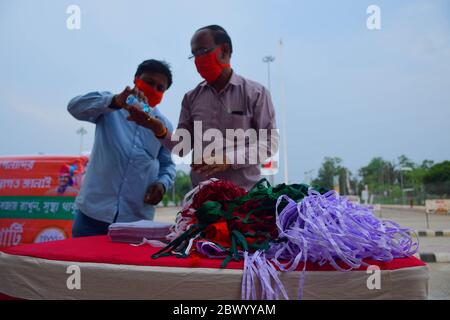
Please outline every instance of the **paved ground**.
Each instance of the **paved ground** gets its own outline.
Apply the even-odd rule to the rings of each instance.
[[[426,214],[425,212],[405,210],[387,209],[382,209],[381,212],[376,212],[377,216],[380,216],[384,219],[394,220],[398,223],[403,226],[412,228],[417,229],[427,229],[426,218]],[[450,215],[443,215],[429,214],[428,216],[430,229],[435,230],[450,229]]]
[[[426,216],[426,212],[421,212],[405,210],[383,209],[382,211],[375,213],[383,219],[393,220],[403,226],[419,230],[427,229]],[[450,237],[421,237],[419,240],[420,244],[419,247],[419,251],[423,253],[428,252],[446,252],[450,253]],[[450,215],[441,215],[429,214],[428,216],[429,226],[431,230],[437,230],[450,229]]]
[[[429,271],[429,299],[441,299],[450,300],[450,263],[428,263]],[[403,226],[418,229],[427,229],[426,218],[425,212],[405,210],[383,209],[381,212],[382,219],[388,219],[393,220]],[[419,252],[450,252],[450,237],[419,237]],[[450,229],[450,215],[428,215],[430,230],[437,230]]]
[[[429,271],[429,299],[439,299],[450,300],[450,263],[428,263]]]
[[[158,207],[156,208],[155,219],[156,221],[167,222],[174,222],[177,213],[182,208],[178,207]]]
[[[450,263],[429,263],[430,276],[429,285],[429,299],[443,299],[450,300]],[[380,212],[375,213],[383,219],[392,220],[405,227],[409,227],[415,229],[426,229],[426,216],[424,212],[411,211],[407,210],[389,209],[384,209]],[[450,252],[450,237],[421,237],[419,251],[422,252]],[[431,215],[430,213],[429,218],[430,229],[437,230],[450,229],[450,215]],[[161,221],[173,222],[177,213],[180,208],[171,207],[173,208],[157,208],[155,220]]]
[[[419,252],[422,253],[450,253],[450,237],[420,237],[419,240]]]

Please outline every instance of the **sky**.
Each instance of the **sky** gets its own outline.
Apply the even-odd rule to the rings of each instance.
[[[262,0],[196,1],[168,0],[164,1],[48,0],[0,0],[0,155],[61,154],[78,154],[81,142],[76,130],[82,126],[89,132],[84,136],[83,150],[89,151],[93,145],[95,125],[75,120],[67,111],[67,103],[72,97],[94,91],[120,92],[126,85],[131,85],[137,65],[147,58],[164,59],[170,63],[174,76],[174,84],[165,95],[160,109],[176,126],[183,96],[201,81],[192,61],[188,59],[192,34],[200,27],[211,24],[219,24],[227,30],[233,42],[232,68],[239,74],[267,86],[267,65],[262,62],[263,56],[272,55],[276,59],[271,65],[271,90],[279,128],[282,123],[282,105],[285,109],[285,126],[287,146],[289,182],[304,182],[307,170],[316,175],[325,156],[337,156],[354,173],[377,155],[391,161],[403,153],[418,163],[427,158],[438,162],[450,159],[450,1],[428,0],[314,1]],[[381,30],[368,30],[366,23],[369,16],[366,10],[371,4],[380,7]],[[80,30],[71,30],[65,25],[69,15],[66,11],[69,5],[77,5],[81,11]],[[283,157],[275,182],[284,180]],[[279,45],[280,38],[283,42],[282,52]]]

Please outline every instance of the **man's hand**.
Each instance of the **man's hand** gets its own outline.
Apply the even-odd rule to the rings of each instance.
[[[224,157],[224,159],[223,163],[212,163],[213,162],[214,161],[205,161],[201,164],[191,164],[191,166],[192,170],[198,173],[206,175],[208,177],[218,173],[223,172],[231,168],[231,165],[226,157]],[[211,163],[213,164],[207,164],[207,163]]]
[[[148,128],[151,117],[145,112],[139,108],[134,106],[128,105],[127,105],[123,108],[126,109],[129,113],[129,117],[128,115],[127,120],[136,122],[139,125]]]
[[[114,96],[112,101],[112,105],[121,108],[125,109],[129,112],[130,116],[128,116],[127,120],[136,122],[139,125],[149,129],[153,131],[155,135],[159,138],[163,138],[164,134],[167,130],[164,124],[160,120],[150,116],[142,110],[140,108],[126,104],[127,97],[131,94],[135,95],[138,98],[148,104],[148,101],[143,92],[135,88],[131,89],[128,85],[121,93]]]
[[[136,122],[137,124],[146,128],[152,130],[157,138],[164,138],[165,134],[167,134],[167,130],[163,122],[158,119],[154,117],[151,117],[141,109],[134,106],[127,105],[125,108],[129,113],[131,115],[127,117],[127,120]]]
[[[163,184],[158,182],[149,186],[147,190],[146,194],[144,198],[144,203],[152,205],[156,205],[161,201],[163,197],[165,192],[165,188]]]
[[[113,105],[120,108],[127,108],[126,100],[129,95],[132,94],[139,99],[147,103],[147,99],[143,92],[136,88],[131,89],[128,85],[122,92],[114,96],[112,102]]]

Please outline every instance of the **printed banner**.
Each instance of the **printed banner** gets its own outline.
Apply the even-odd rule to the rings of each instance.
[[[72,220],[75,209],[74,201],[76,197],[30,197],[26,196],[8,197],[0,196],[0,218],[13,218],[36,219],[49,219]]]
[[[34,243],[38,243],[65,239],[71,237],[72,220],[51,220],[29,219],[0,219],[0,249],[18,245],[21,244]]]
[[[0,196],[76,196],[80,188],[85,167],[88,161],[88,157],[79,157],[57,156],[50,157],[44,156],[38,156],[34,157],[0,157]]]
[[[28,157],[0,157],[0,249],[20,244],[51,241],[64,239],[71,236],[72,221],[75,209],[74,200],[80,188],[88,159],[87,157],[73,156],[32,156]]]

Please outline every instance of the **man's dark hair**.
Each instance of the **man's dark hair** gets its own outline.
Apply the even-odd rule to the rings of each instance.
[[[168,81],[168,85],[167,89],[171,86],[172,82],[172,74],[170,69],[170,65],[167,63],[168,62],[151,59],[143,61],[140,65],[139,65],[135,74],[135,77],[139,77],[145,72],[154,73],[158,73],[162,74],[166,76]]]
[[[197,32],[206,29],[211,30],[213,35],[215,44],[217,45],[225,43],[229,45],[230,49],[230,54],[233,51],[231,38],[228,34],[225,29],[218,25],[210,25],[201,28],[196,31]]]

